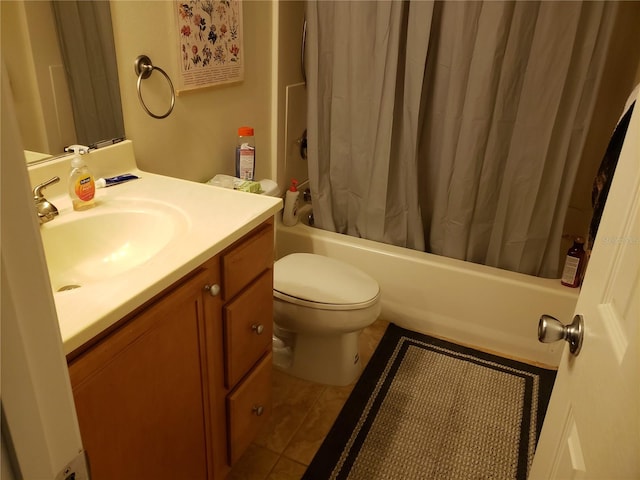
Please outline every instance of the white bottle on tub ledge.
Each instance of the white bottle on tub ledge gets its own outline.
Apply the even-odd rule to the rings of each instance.
[[[291,184],[285,195],[284,203],[283,218],[283,224],[287,226],[293,226],[297,224],[298,220],[298,200],[299,192],[297,188],[298,182],[296,179],[292,179]]]

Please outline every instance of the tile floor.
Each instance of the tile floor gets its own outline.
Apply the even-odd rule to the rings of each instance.
[[[300,479],[317,451],[350,393],[355,383],[345,387],[326,386],[299,379],[274,370],[273,383],[273,413],[268,425],[237,463],[227,480],[295,480]],[[360,337],[360,354],[364,366],[369,360],[389,323],[379,318],[372,326],[364,330]]]

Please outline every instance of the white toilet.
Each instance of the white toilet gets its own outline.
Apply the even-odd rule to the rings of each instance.
[[[380,312],[380,291],[378,283],[365,273],[343,262],[317,254],[295,253],[284,257],[274,263],[274,365],[278,368],[300,378],[320,383],[334,385],[348,385],[356,379],[361,370],[358,348],[358,338],[361,331],[376,320]]]

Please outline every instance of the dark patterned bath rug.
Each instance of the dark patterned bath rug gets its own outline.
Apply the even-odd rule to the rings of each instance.
[[[302,480],[349,479],[353,480],[470,479],[526,479],[549,400],[556,372],[489,354],[404,329],[390,323],[380,343],[322,445],[304,475]]]

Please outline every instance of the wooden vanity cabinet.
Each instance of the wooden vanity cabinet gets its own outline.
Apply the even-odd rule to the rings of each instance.
[[[141,309],[123,320],[112,330],[96,341],[69,356],[69,370],[83,444],[88,456],[93,479],[223,479],[268,419],[271,409],[271,376],[273,221],[269,220],[191,273]]]

